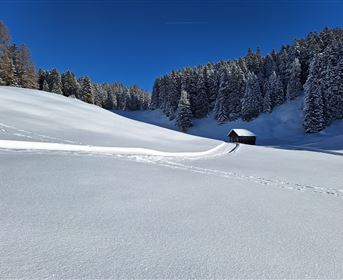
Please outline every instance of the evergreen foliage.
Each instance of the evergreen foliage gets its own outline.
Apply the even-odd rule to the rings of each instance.
[[[55,68],[48,72],[40,68],[36,74],[34,65],[32,62],[30,53],[28,48],[24,44],[18,47],[14,44],[10,44],[10,37],[7,29],[3,22],[0,21],[0,86],[15,86],[19,87],[37,89],[67,96],[72,96],[81,99],[86,102],[111,110],[117,109],[120,110],[145,110],[149,108],[150,100],[150,94],[141,89],[137,86],[129,87],[116,83],[110,84],[93,84],[87,76],[78,81],[74,73],[69,70],[61,75]],[[172,101],[172,111],[177,109],[178,99]],[[176,76],[179,80],[178,72]]]
[[[324,121],[318,120],[318,129],[308,128],[309,122],[304,119],[304,127],[306,131],[319,131],[329,125],[332,121],[343,118],[343,30],[325,28],[319,33],[311,32],[306,38],[297,40],[291,45],[284,45],[279,52],[273,51],[269,54],[262,56],[259,50],[253,51],[249,49],[247,55],[236,60],[224,61],[202,65],[192,68],[188,67],[157,78],[154,84],[151,100],[151,106],[154,110],[158,108],[171,118],[175,113],[175,106],[170,106],[177,103],[183,90],[187,92],[193,117],[198,118],[206,117],[208,113],[213,112],[214,118],[220,123],[240,118],[249,121],[256,117],[261,113],[270,113],[275,107],[298,97],[303,92],[305,82],[308,89],[320,88],[316,94],[307,92],[304,109],[311,104],[305,104],[308,102],[317,106],[318,112],[323,111]],[[309,66],[318,54],[322,54],[319,65],[320,74],[312,73],[314,69]],[[170,87],[171,76],[179,75],[181,82],[181,87]],[[318,81],[309,77],[318,76]]]
[[[189,99],[188,94],[185,90],[182,90],[177,110],[176,119],[176,124],[178,128],[180,128],[181,131],[186,132],[188,128],[192,127],[192,112],[190,107],[190,103]]]
[[[321,131],[325,126],[324,111],[324,107],[322,91],[323,89],[321,83],[322,70],[320,65],[323,59],[322,54],[317,54],[314,58],[310,65],[310,73],[306,83],[304,87],[305,88],[304,111],[304,122],[303,124],[306,132],[312,133]]]

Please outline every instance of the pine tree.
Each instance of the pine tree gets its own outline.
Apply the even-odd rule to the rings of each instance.
[[[313,83],[306,88],[305,100],[304,105],[304,121],[303,123],[306,133],[311,133],[318,132],[325,128],[324,111],[324,107],[322,94],[322,90],[318,82],[319,81],[313,81]]]
[[[272,110],[272,92],[274,92],[269,89],[267,89],[263,98],[263,112],[266,113],[270,113]]]
[[[94,104],[102,108],[105,103],[107,98],[107,94],[106,89],[104,84],[95,84],[94,87]]]
[[[214,65],[210,63],[208,63],[204,68],[203,72],[203,76],[204,76],[206,90],[208,95],[207,97],[209,104],[209,110],[213,110],[218,93],[219,87],[219,78],[217,74],[217,71]]]
[[[21,45],[18,50],[19,56],[19,61],[21,74],[19,78],[21,87],[34,89],[38,87],[36,79],[35,68],[32,62],[30,53],[26,45]]]
[[[178,104],[178,101],[180,97],[181,87],[181,79],[179,75],[179,74],[172,70],[171,74],[166,76],[165,79],[165,102],[164,111],[166,115],[170,120],[174,119]]]
[[[57,94],[61,94],[62,96],[62,86],[61,77],[57,69],[53,69],[48,75],[48,80],[50,91]]]
[[[5,47],[2,52],[2,55],[0,61],[0,77],[2,81],[2,85],[9,86],[18,86],[15,74],[16,74],[15,70],[15,66],[12,59],[10,49],[7,47]]]
[[[9,36],[10,38],[8,31],[8,30],[5,24],[1,21],[0,22],[0,53],[1,51],[4,47],[8,46],[9,40]]]
[[[68,97],[69,96],[73,96],[77,97],[79,95],[80,87],[80,86],[75,76],[75,74],[70,71],[66,71],[68,72],[63,73],[61,77],[62,89],[63,95]]]
[[[276,58],[276,53],[274,49],[271,53],[266,56],[263,62],[263,75],[266,79],[267,78],[274,72],[277,71]]]
[[[47,92],[51,92],[50,91],[49,85],[46,79],[44,79],[42,86],[42,90]]]
[[[301,78],[301,66],[298,58],[295,58],[291,65],[290,66],[289,73],[290,71],[289,77],[286,94],[286,98],[289,102],[290,101],[294,99],[298,96],[299,96],[302,89]]]
[[[160,78],[157,78],[154,83],[152,92],[151,101],[151,109],[153,110],[159,108],[160,105],[159,100],[159,92],[160,82]]]
[[[193,116],[197,118],[202,118],[206,116],[208,112],[209,108],[209,103],[207,91],[202,69],[197,69],[199,70],[195,72],[195,88],[196,92],[193,95],[194,98],[193,103]]]
[[[18,87],[22,86],[22,78],[24,70],[23,71],[22,65],[20,61],[20,56],[19,51],[16,45],[17,44],[14,44],[9,46],[10,58],[13,71],[14,81],[11,85],[12,86]]]
[[[246,88],[244,96],[242,103],[242,118],[245,120],[249,121],[257,117],[262,110],[262,96],[258,78],[255,74],[250,72],[247,77],[247,81]]]
[[[229,117],[228,116],[228,111],[226,107],[228,93],[229,87],[229,70],[227,65],[222,65],[221,69],[220,70],[220,79],[219,90],[216,101],[214,109],[215,118],[219,123],[223,123],[227,121]]]
[[[322,72],[322,76],[323,100],[325,105],[324,110],[325,121],[328,126],[334,120],[343,118],[343,41],[337,41],[339,42],[332,41],[330,45],[328,45],[322,55],[322,63],[327,67],[323,67]]]
[[[178,106],[176,117],[176,123],[177,127],[181,129],[181,131],[186,132],[188,128],[192,127],[192,112],[190,106],[189,98],[187,92],[183,90],[181,93],[181,95]]]
[[[304,87],[305,91],[304,108],[304,118],[303,125],[305,129],[305,132],[309,133],[318,132],[325,128],[324,109],[321,80],[321,71],[322,58],[322,54],[317,54],[314,58],[310,65],[309,76],[306,82]]]
[[[83,76],[85,77],[81,78],[81,84],[80,99],[85,102],[92,104],[94,104],[94,89],[91,81],[88,76]]]
[[[43,84],[46,79],[46,72],[42,69],[40,68],[37,73],[37,85],[39,90],[43,90]]]

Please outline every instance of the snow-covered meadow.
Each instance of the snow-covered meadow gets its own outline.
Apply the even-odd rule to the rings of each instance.
[[[220,141],[185,134],[132,120],[73,99],[39,91],[0,87],[0,278],[256,278],[343,278],[343,171],[343,156],[326,152],[340,151],[339,146],[315,146],[327,153],[293,149],[226,144]],[[343,132],[337,122],[338,131],[320,138],[321,145],[341,139]]]

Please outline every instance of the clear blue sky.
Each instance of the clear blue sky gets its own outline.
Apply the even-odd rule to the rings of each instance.
[[[291,43],[293,39],[302,37],[311,31],[320,31],[324,26],[335,27],[343,27],[343,1],[308,1],[302,0],[272,1],[188,0],[165,1],[161,0],[93,1],[17,1],[13,0],[0,2],[0,18],[9,28],[14,42],[28,44],[36,66],[48,69],[55,67],[60,71],[73,70],[78,76],[88,74],[95,82],[110,82],[117,81],[130,85],[136,83],[147,90],[151,90],[154,78],[175,69],[244,55],[249,47],[253,49],[260,47],[263,53],[269,52],[272,48],[279,49],[282,44]]]

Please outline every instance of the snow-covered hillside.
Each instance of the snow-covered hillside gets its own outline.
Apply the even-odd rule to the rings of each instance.
[[[0,87],[0,139],[53,142],[73,144],[131,147],[137,147],[163,150],[166,151],[198,151],[210,149],[222,142],[191,136],[186,134],[175,132],[128,119],[95,106],[87,104],[79,100],[68,98],[51,93],[34,90],[23,89],[7,87]],[[182,142],[182,146],[177,144]]]
[[[220,141],[193,136],[134,121],[79,101],[39,91],[0,87],[0,278],[58,279],[151,278],[343,278],[343,218],[343,157],[338,155],[300,150],[277,149],[270,147],[226,144]]]
[[[310,134],[304,133],[303,122],[303,115],[302,111],[303,95],[295,100],[284,104],[275,108],[271,114],[262,114],[254,120],[249,122],[238,120],[233,122],[229,122],[219,125],[212,115],[202,119],[193,119],[194,126],[189,129],[188,133],[194,135],[226,141],[227,137],[227,133],[234,128],[245,128],[254,132],[257,136],[257,144],[261,145],[276,146],[287,148],[294,148],[294,146],[305,149],[321,149],[331,151],[343,151],[343,120],[334,122],[330,127],[319,133]],[[149,123],[176,130],[177,129],[173,121],[169,121],[167,117],[159,110],[152,111],[127,112],[115,111],[124,116]]]

